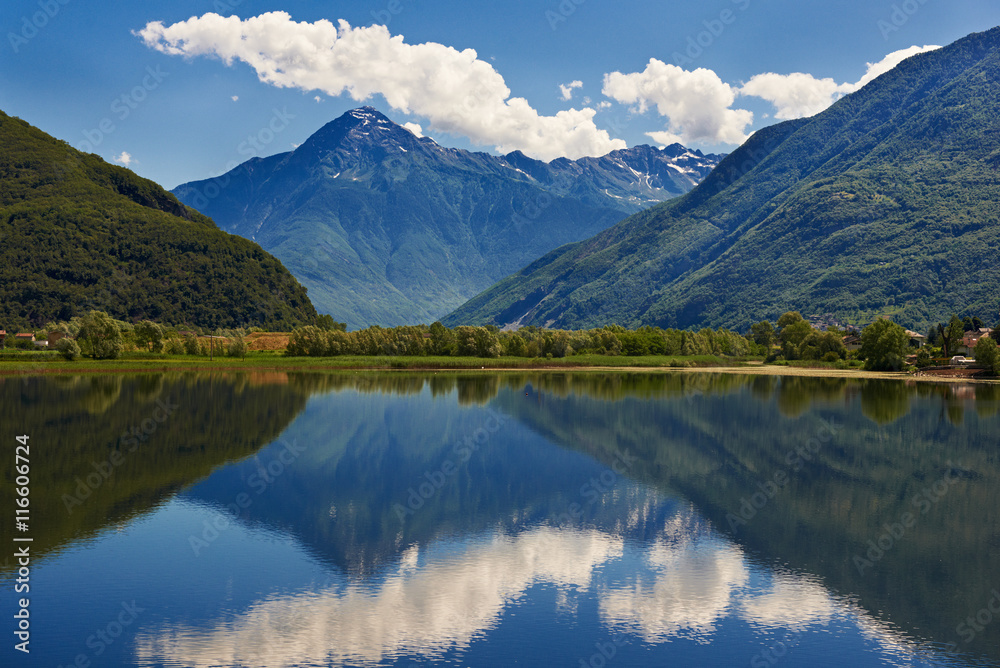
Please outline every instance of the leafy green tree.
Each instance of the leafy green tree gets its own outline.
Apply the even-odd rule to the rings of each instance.
[[[898,371],[903,368],[904,360],[908,347],[909,337],[904,328],[890,320],[880,318],[863,330],[861,336],[862,344],[858,355],[865,360],[864,368],[868,370],[883,371]]]
[[[56,349],[67,361],[75,361],[81,357],[81,350],[79,345],[74,339],[66,337],[59,340],[56,344]]]
[[[800,345],[804,339],[814,331],[806,320],[801,320],[790,324],[782,328],[779,335],[782,344],[789,343],[796,346]]]
[[[436,321],[431,325],[429,330],[431,343],[431,354],[440,356],[453,354],[453,350],[455,345],[455,337],[454,333],[440,322]]]
[[[184,346],[185,352],[189,355],[198,355],[201,351],[200,343],[196,335],[190,332],[184,339]]]
[[[750,338],[757,344],[769,349],[776,339],[776,333],[774,327],[770,322],[765,320],[750,326]]]
[[[248,351],[248,344],[246,343],[244,331],[241,329],[236,329],[231,335],[227,349],[227,354],[232,357],[238,357],[245,359],[246,354]]]
[[[327,337],[326,332],[317,326],[309,325],[292,330],[286,350],[286,356],[325,356],[327,352]],[[377,354],[377,352],[368,351],[368,354]]]
[[[93,310],[83,317],[79,338],[86,343],[91,355],[95,359],[115,359],[119,357],[122,351],[124,343],[122,333],[115,321],[107,313]]]
[[[342,322],[336,322],[330,314],[319,314],[316,319],[316,326],[325,331],[346,331],[346,323]]]
[[[796,311],[789,311],[780,316],[777,322],[777,328],[780,330],[787,326],[804,320],[804,319],[800,312]]]
[[[821,332],[814,330],[803,340],[799,347],[800,359],[833,361],[846,358],[847,350],[839,333],[834,331]]]
[[[995,375],[1000,375],[1000,349],[998,349],[997,343],[990,337],[983,336],[978,341],[974,349],[974,354],[977,364],[984,367],[989,370]]]
[[[559,358],[571,356],[574,351],[570,343],[570,337],[568,333],[564,331],[559,331],[553,335],[549,351],[554,357]]]
[[[147,349],[151,352],[157,353],[162,352],[164,345],[164,330],[162,326],[149,320],[144,320],[135,326],[133,333],[136,345]]]
[[[963,337],[965,332],[963,322],[954,314],[950,320],[947,326],[939,325],[940,337],[942,344],[945,357],[950,357],[960,341]]]
[[[499,357],[503,351],[496,333],[484,327],[477,327],[474,336],[474,341],[475,353],[477,357],[488,358],[495,358]],[[569,352],[566,354],[572,354],[572,348],[568,348]]]
[[[783,356],[787,359],[797,359],[801,358],[800,347],[804,340],[814,331],[810,324],[803,318],[799,312],[787,312],[779,318],[778,323],[779,328],[778,339],[782,349]]]

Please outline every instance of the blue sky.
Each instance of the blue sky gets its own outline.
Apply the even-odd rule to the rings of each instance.
[[[908,0],[903,2],[770,0],[647,1],[563,0],[492,3],[415,0],[373,0],[353,3],[238,0],[97,3],[85,0],[7,0],[0,9],[0,108],[75,146],[121,164],[168,187],[218,174],[249,158],[290,150],[327,122],[360,104],[372,104],[390,117],[447,145],[491,151],[520,149],[539,158],[601,154],[619,146],[676,141],[707,151],[731,150],[748,134],[779,119],[815,113],[899,60],[885,57],[909,48],[947,44],[967,34],[1000,25],[1000,5],[992,0]]]

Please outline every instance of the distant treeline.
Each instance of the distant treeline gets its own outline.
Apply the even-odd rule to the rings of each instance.
[[[581,354],[640,356],[649,355],[675,355],[679,356],[712,355],[741,356],[765,354],[765,349],[742,335],[723,328],[717,330],[705,329],[696,332],[652,327],[629,330],[615,324],[596,329],[573,331],[543,329],[531,326],[514,331],[501,331],[494,326],[458,326],[450,329],[436,321],[433,325],[403,326],[388,329],[376,326],[351,332],[318,326],[304,326],[292,331],[286,351],[289,356],[336,356],[340,355],[391,356],[448,356],[558,358]]]

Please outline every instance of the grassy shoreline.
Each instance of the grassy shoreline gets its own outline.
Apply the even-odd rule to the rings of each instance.
[[[248,354],[245,359],[218,356],[214,360],[201,356],[178,355],[172,356],[137,353],[127,353],[115,360],[94,360],[85,358],[71,362],[49,353],[30,353],[18,360],[15,355],[0,355],[0,375],[32,373],[91,373],[172,370],[477,370],[507,370],[610,368],[626,368],[677,369],[695,366],[713,368],[745,363],[713,356],[669,357],[659,356],[624,357],[616,356],[581,355],[554,359],[512,357],[490,358],[435,356],[404,357],[394,356],[287,357],[277,353],[256,352]]]
[[[178,371],[449,371],[547,371],[651,373],[660,372],[712,373],[808,377],[911,380],[920,382],[973,383],[1000,383],[1000,379],[956,378],[917,373],[867,371],[857,368],[839,369],[832,366],[766,365],[756,359],[731,359],[712,356],[677,357],[651,356],[632,357],[587,355],[551,359],[510,357],[489,359],[469,357],[377,357],[349,356],[320,358],[308,357],[287,357],[279,353],[255,352],[242,359],[219,357],[211,360],[200,356],[168,356],[128,352],[118,360],[100,360],[82,359],[71,362],[49,353],[30,353],[19,359],[17,353],[0,355],[0,377],[17,375],[135,373]]]

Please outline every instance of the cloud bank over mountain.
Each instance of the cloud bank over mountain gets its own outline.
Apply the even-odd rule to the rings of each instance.
[[[438,43],[408,44],[401,35],[392,36],[386,26],[353,27],[345,21],[294,22],[288,13],[277,11],[246,19],[210,13],[168,26],[152,21],[137,33],[147,46],[171,55],[220,57],[227,65],[239,60],[253,67],[261,81],[279,87],[297,88],[337,96],[347,93],[360,103],[379,93],[394,110],[426,117],[430,130],[464,136],[475,144],[492,146],[502,153],[518,150],[541,160],[601,155],[626,147],[624,140],[611,138],[607,131],[598,129],[593,119],[596,111],[590,108],[562,110],[552,116],[543,116],[523,98],[513,97],[502,76],[473,49],[458,50]]]
[[[608,100],[543,115],[524,98],[513,96],[502,75],[472,49],[459,50],[436,42],[410,44],[383,25],[353,27],[346,21],[295,22],[287,12],[275,11],[244,19],[210,13],[168,25],[156,20],[135,33],[149,47],[169,55],[217,57],[230,66],[237,61],[250,65],[264,84],[338,96],[346,94],[360,103],[380,94],[393,110],[427,119],[426,123],[406,125],[418,133],[439,132],[465,137],[475,145],[491,147],[502,153],[518,150],[541,161],[602,155],[627,146],[625,141],[598,127],[594,116],[612,106],[609,99],[626,106],[636,115],[655,110],[666,126],[644,133],[657,143],[731,147],[746,141],[756,120],[752,111],[738,107],[741,98],[757,97],[775,106],[774,118],[783,120],[815,115],[912,55],[941,47],[913,46],[890,53],[877,63],[867,63],[867,71],[858,81],[842,83],[803,72],[754,74],[746,83],[728,83],[707,67],[690,70],[652,58],[642,71],[605,73],[601,91]],[[571,102],[575,91],[586,86],[580,78],[558,86],[561,102]]]

